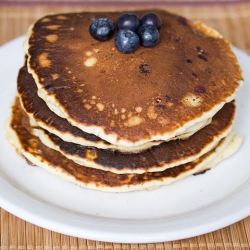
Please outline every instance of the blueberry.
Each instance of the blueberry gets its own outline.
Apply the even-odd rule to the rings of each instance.
[[[140,25],[140,19],[135,14],[131,13],[123,13],[118,19],[116,23],[117,26],[119,30],[124,30],[126,29],[131,30],[135,32],[137,31]]]
[[[113,35],[115,31],[115,26],[113,22],[110,19],[106,18],[98,18],[90,25],[89,30],[93,38],[97,39],[95,40],[104,41],[109,40]]]
[[[140,40],[137,34],[134,32],[130,30],[120,30],[115,37],[115,44],[118,50],[123,53],[126,54],[132,53],[134,51],[138,48],[140,44]]]
[[[160,18],[155,14],[153,13],[148,13],[144,15],[143,16],[141,19],[141,26],[145,24],[149,24],[153,25],[159,30],[161,28],[162,22]]]
[[[152,47],[156,44],[159,39],[159,33],[156,27],[152,25],[145,24],[141,26],[138,31],[138,34],[141,41],[141,45],[145,47]]]

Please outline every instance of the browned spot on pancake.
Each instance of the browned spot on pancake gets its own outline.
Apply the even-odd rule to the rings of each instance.
[[[155,109],[154,106],[149,106],[147,111],[147,115],[149,119],[153,120],[157,118],[158,115],[155,113]]]
[[[196,79],[198,76],[196,73],[192,72],[192,74]]]
[[[59,78],[59,76],[56,72],[55,74],[52,74],[52,79],[55,80]]]
[[[173,101],[172,97],[168,95],[166,95],[166,101],[169,102]]]
[[[208,54],[204,49],[203,50],[200,46],[196,46],[196,49],[198,53],[197,57],[202,60],[206,62],[209,60],[207,58]]]
[[[206,169],[200,172],[195,173],[193,174],[194,176],[201,175],[205,174],[206,172],[210,170],[211,169]]]
[[[48,53],[45,52],[41,53],[38,57],[38,59],[40,67],[44,68],[47,67],[47,68],[50,67],[51,63],[51,62],[48,58]]]
[[[196,87],[195,85],[194,92],[197,94],[205,94],[206,92],[206,88],[204,86],[198,85]]]
[[[219,125],[219,121],[215,119],[212,119],[212,120],[211,124],[215,126],[218,126]]]
[[[199,96],[194,95],[190,93],[191,94],[188,94],[184,97],[182,101],[184,105],[192,107],[196,107],[200,106],[203,100],[204,99]]]
[[[45,27],[49,30],[56,30],[60,27],[62,26],[60,25],[49,25]]]
[[[162,104],[157,104],[156,107],[157,109],[166,110],[166,106]]]
[[[148,64],[140,64],[139,67],[140,73],[145,74],[146,75],[150,73],[150,70]]]
[[[88,148],[86,150],[85,149],[86,157],[88,160],[93,161],[98,158],[98,155],[96,149],[92,148]]]
[[[197,57],[202,60],[206,62],[207,62],[207,58],[203,55],[201,54],[200,53]]]
[[[179,24],[184,25],[184,26],[188,24],[188,21],[185,17],[179,16],[178,19],[177,19]]]

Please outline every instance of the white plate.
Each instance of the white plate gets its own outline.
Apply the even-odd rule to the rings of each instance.
[[[192,176],[180,181],[153,191],[144,191],[125,193],[106,193],[80,188],[57,177],[37,167],[32,167],[16,154],[15,150],[5,139],[4,124],[10,113],[10,108],[16,92],[16,78],[18,70],[22,66],[24,59],[22,44],[24,37],[20,37],[1,47],[0,52],[0,81],[1,86],[0,103],[0,206],[15,215],[25,220],[42,227],[58,232],[73,236],[89,239],[104,241],[130,243],[143,243],[167,241],[191,237],[210,232],[229,225],[250,215],[250,130],[250,97],[250,74],[249,70],[250,58],[245,54],[236,48],[235,51],[245,72],[245,85],[240,91],[237,98],[238,109],[235,127],[237,132],[244,136],[244,142],[239,152],[216,167],[202,175]]]

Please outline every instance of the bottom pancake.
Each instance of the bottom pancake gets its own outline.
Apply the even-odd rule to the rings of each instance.
[[[116,174],[111,172],[85,167],[77,164],[71,160],[68,159],[60,153],[46,146],[40,141],[38,137],[31,133],[32,129],[29,124],[29,119],[28,117],[21,107],[18,98],[12,108],[12,114],[7,129],[7,137],[10,143],[15,146],[18,151],[30,162],[35,165],[43,168],[59,176],[80,186],[103,191],[114,192],[123,192],[147,189],[153,189],[173,182],[181,179],[185,177],[201,171],[204,169],[212,167],[220,161],[229,156],[237,150],[241,143],[241,137],[237,136],[231,133],[225,138],[220,141],[217,147],[207,153],[195,161],[180,165],[176,167],[170,168],[160,172],[147,172],[143,174]]]

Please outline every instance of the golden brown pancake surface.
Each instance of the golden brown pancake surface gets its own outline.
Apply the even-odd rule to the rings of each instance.
[[[99,17],[107,17],[115,22],[121,13],[74,13],[48,16],[41,19],[34,24],[28,43],[29,68],[43,92],[40,96],[46,98],[46,102],[57,106],[71,123],[85,131],[90,132],[114,144],[134,145],[161,138],[165,139],[174,135],[177,130],[209,113],[215,107],[229,101],[236,91],[242,78],[240,68],[228,42],[216,35],[208,36],[208,32],[182,17],[162,11],[153,11],[161,18],[163,23],[158,44],[152,48],[141,47],[132,54],[123,54],[116,49],[113,39],[101,43],[90,36],[89,27],[92,21]],[[146,12],[134,12],[140,17]]]
[[[32,126],[37,127],[41,127],[49,132],[58,136],[65,141],[70,142],[76,143],[85,146],[90,146],[99,148],[106,149],[118,150],[124,152],[136,153],[141,152],[153,146],[158,145],[164,141],[154,141],[146,143],[141,146],[137,147],[124,147],[116,145],[111,144],[101,138],[89,133],[84,132],[75,126],[72,126],[67,120],[60,117],[50,110],[46,104],[42,99],[38,97],[37,92],[37,87],[31,74],[27,73],[27,69],[25,64],[19,71],[17,82],[18,95],[19,95],[21,103],[24,109],[30,117]],[[187,138],[201,128],[200,126],[196,126],[193,131],[191,130],[185,134],[181,135],[181,138]],[[211,122],[210,118],[205,124],[203,122],[202,127],[203,127]],[[179,140],[179,137],[174,138]]]

